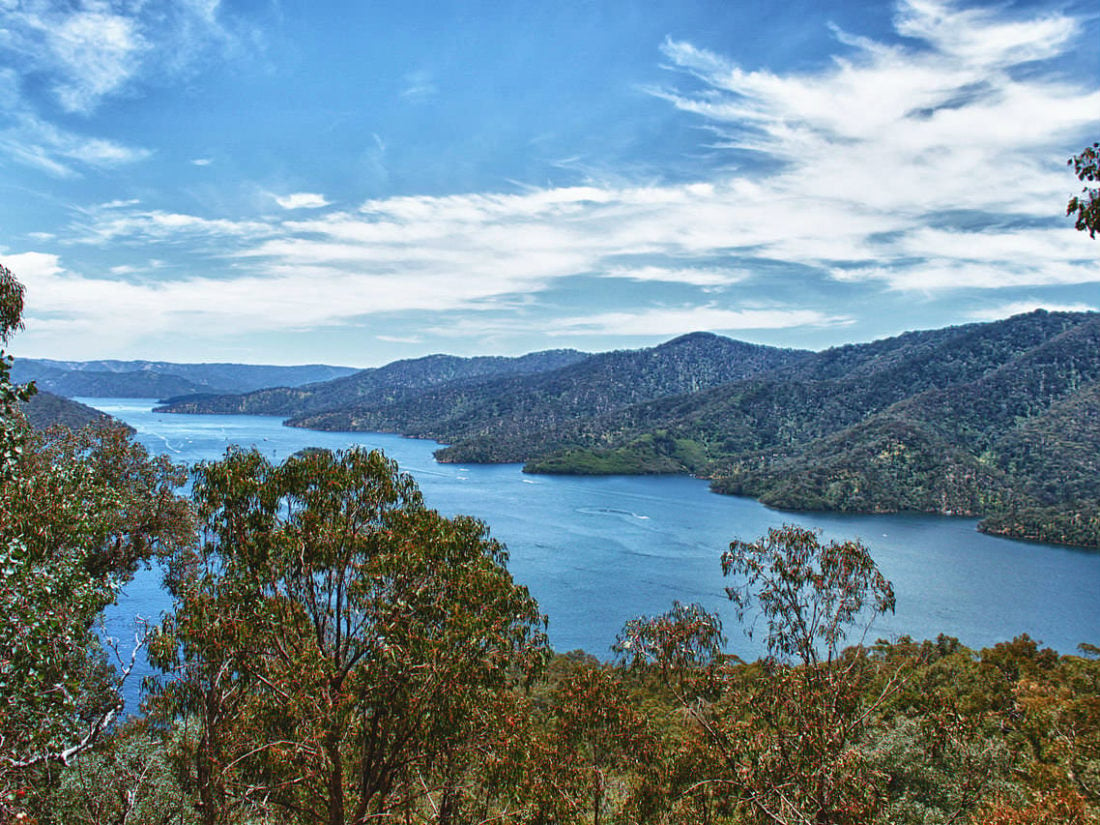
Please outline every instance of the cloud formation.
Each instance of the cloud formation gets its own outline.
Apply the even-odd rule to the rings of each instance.
[[[242,332],[324,328],[396,313],[421,313],[414,327],[378,340],[418,340],[425,331],[441,332],[438,315],[463,310],[495,319],[449,325],[452,334],[517,330],[531,321],[500,319],[500,312],[537,303],[569,278],[601,282],[617,296],[635,294],[632,306],[544,311],[544,329],[554,335],[666,336],[696,329],[724,331],[827,327],[853,322],[857,308],[839,310],[822,295],[851,287],[865,295],[911,294],[924,301],[956,293],[1099,283],[1094,244],[1059,220],[1069,188],[1064,157],[1100,126],[1100,89],[1068,79],[1047,63],[1077,46],[1082,25],[1065,13],[1010,20],[1000,8],[965,9],[941,0],[903,0],[894,19],[899,38],[887,43],[836,30],[836,57],[815,71],[746,70],[733,60],[685,41],[667,40],[660,49],[676,80],[652,93],[714,131],[738,168],[689,183],[601,184],[445,195],[374,198],[355,209],[334,209],[324,196],[304,191],[274,198],[284,210],[313,209],[309,215],[262,215],[239,219],[123,204],[84,209],[69,230],[68,245],[139,249],[167,257],[182,244],[204,267],[116,279],[86,279],[57,254],[22,257],[36,304],[28,331],[92,328],[112,317],[135,337],[170,328],[215,335],[229,323]],[[98,81],[66,92],[71,105],[88,105],[125,87],[131,60],[143,60],[142,31],[119,26],[117,52],[107,56]],[[138,157],[122,146],[82,144],[81,156],[61,138],[26,161],[62,174],[69,165],[121,163]],[[770,278],[795,271],[806,286],[796,295],[767,298]],[[216,21],[217,3],[205,4],[206,20]],[[81,51],[70,43],[67,61],[78,63]],[[1011,308],[1017,296],[1004,296],[997,305]]]
[[[322,194],[304,193],[296,193],[284,196],[275,196],[276,203],[283,208],[289,210],[304,208],[314,209],[328,206],[329,203]]]
[[[161,76],[177,74],[204,58],[210,45],[233,43],[233,38],[217,19],[219,0],[156,0],[134,3],[127,0],[77,0],[60,4],[49,0],[10,0],[0,4],[0,104],[9,124],[0,131],[0,153],[56,177],[75,177],[85,168],[108,168],[148,159],[152,151],[60,126],[51,111],[50,103],[64,114],[89,116],[107,99],[133,93],[137,86]],[[48,90],[48,100],[36,99],[31,90],[41,85]]]

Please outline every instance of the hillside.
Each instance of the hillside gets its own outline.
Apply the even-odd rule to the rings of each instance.
[[[198,393],[240,393],[273,386],[296,386],[308,383],[329,380],[354,373],[354,368],[322,365],[284,366],[236,364],[230,363],[193,364],[152,361],[62,361],[46,359],[20,358],[14,362],[12,377],[17,384],[34,380],[40,389],[68,397],[152,397],[159,398]]]
[[[797,363],[810,355],[806,352],[752,345],[711,334],[697,332],[648,349],[603,353],[566,367],[541,374],[503,378],[473,386],[448,385],[392,404],[378,403],[333,409],[290,419],[289,425],[331,430],[381,430],[451,442],[454,446],[437,454],[441,460],[502,462],[521,461],[557,444],[557,430],[651,400],[700,390]]]
[[[559,434],[561,442],[578,444],[531,461],[526,469],[537,472],[692,472],[713,478],[716,491],[754,496],[766,504],[787,509],[874,512],[918,511],[990,516],[982,528],[1002,534],[1100,547],[1099,488],[1094,472],[1100,443],[1096,423],[1100,376],[1100,315],[1034,313],[991,324],[954,328],[824,353],[785,371],[703,393],[641,406]],[[843,361],[851,368],[846,375],[835,369]]]
[[[22,411],[33,428],[41,430],[58,425],[78,429],[87,425],[112,419],[108,415],[91,407],[40,389],[30,400],[22,405]]]
[[[350,376],[294,388],[282,387],[261,390],[241,395],[214,395],[195,398],[172,399],[159,409],[166,412],[300,416],[316,411],[348,408],[363,404],[382,405],[397,403],[431,388],[446,384],[468,386],[496,377],[537,373],[553,370],[586,359],[588,355],[572,350],[550,350],[512,358],[487,356],[468,358],[444,355],[432,355],[417,359],[397,361],[379,368],[362,370]]]

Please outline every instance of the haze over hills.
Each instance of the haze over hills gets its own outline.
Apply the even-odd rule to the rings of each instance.
[[[239,395],[208,395],[199,397],[172,399],[161,409],[168,412],[275,415],[291,416],[369,404],[373,406],[397,403],[441,385],[473,385],[499,376],[522,375],[550,371],[585,360],[589,355],[573,350],[547,350],[513,358],[490,356],[467,358],[437,354],[415,359],[397,361],[379,368],[367,369],[342,378],[298,387],[276,387]]]
[[[161,398],[194,393],[241,393],[272,386],[292,386],[333,379],[356,372],[355,368],[323,365],[281,366],[226,363],[178,363],[154,361],[62,361],[47,359],[19,358],[14,363],[12,377],[17,384],[34,381],[40,389],[69,397],[154,397]]]

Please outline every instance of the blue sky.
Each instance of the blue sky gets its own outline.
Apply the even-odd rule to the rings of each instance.
[[[0,0],[0,258],[27,286],[26,328],[12,344],[16,356],[372,365],[433,352],[514,354],[559,346],[595,350],[646,346],[698,328],[762,343],[817,348],[923,328],[999,318],[1038,307],[1100,310],[1100,247],[1062,215],[1078,184],[1065,160],[1100,136],[1100,13],[1093,2],[967,4],[940,0],[793,2],[679,0],[514,2],[230,0]]]

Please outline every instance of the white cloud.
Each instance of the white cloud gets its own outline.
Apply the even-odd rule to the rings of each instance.
[[[431,72],[426,70],[420,70],[406,74],[404,78],[404,87],[400,93],[401,98],[418,103],[425,102],[437,96],[439,91]]]
[[[60,128],[25,111],[10,112],[6,125],[0,128],[0,150],[21,163],[37,168],[55,177],[74,177],[80,174],[79,170],[88,168],[107,169],[141,161],[152,155],[149,150],[125,145],[112,141],[90,137]]]
[[[213,162],[213,160],[209,158],[195,158],[190,161],[192,165],[203,167],[211,165]]]
[[[255,239],[276,231],[274,226],[263,221],[236,221],[225,219],[210,219],[188,214],[168,212],[160,210],[135,210],[109,204],[96,208],[82,210],[85,218],[74,226],[78,242],[100,245],[115,241],[130,242],[144,242],[161,241],[172,243],[186,236],[193,238],[221,239],[235,237]]]
[[[282,208],[290,210],[294,209],[307,208],[311,209],[324,207],[330,204],[321,194],[302,192],[304,193],[296,193],[285,196],[274,196],[276,201]]]
[[[757,174],[731,174],[689,184],[594,185],[496,193],[379,198],[353,211],[235,220],[126,206],[88,210],[75,228],[76,240],[100,245],[186,247],[216,263],[220,276],[137,283],[99,280],[87,288],[77,274],[58,271],[37,276],[53,317],[90,318],[104,306],[136,335],[158,329],[269,331],[351,323],[374,313],[500,309],[576,274],[707,289],[762,280],[746,273],[744,259],[763,259],[833,280],[935,295],[953,290],[1097,283],[1094,246],[1066,222],[1057,228],[1037,228],[1037,219],[1057,221],[1072,185],[1063,161],[1088,131],[1100,128],[1100,90],[1065,78],[1033,61],[1065,53],[1080,28],[1067,16],[1047,15],[1035,21],[1005,20],[991,10],[961,10],[946,2],[910,0],[897,13],[900,32],[921,42],[892,46],[840,33],[843,56],[813,74],[752,71],[686,42],[668,41],[663,50],[674,68],[695,75],[706,87],[695,94],[666,89],[658,94],[722,131],[724,144],[778,161]],[[725,331],[844,324],[849,315],[811,308],[743,306],[733,309],[704,301],[702,306],[631,308],[559,320],[550,327],[555,335],[607,334],[670,335],[701,328]],[[287,210],[330,205],[320,194],[301,192],[276,198]],[[951,226],[950,215],[968,214],[967,226]],[[92,153],[105,163],[112,152]]]
[[[147,82],[184,71],[207,57],[213,44],[231,52],[237,40],[217,20],[218,0],[78,0],[60,3],[49,0],[26,0],[0,4],[0,63],[9,63],[9,68],[0,68],[0,104],[6,111],[6,125],[0,131],[0,153],[57,177],[77,177],[83,168],[109,168],[146,159],[150,151],[98,136],[82,134],[54,122],[47,113],[53,104],[69,114],[90,115],[107,99],[137,93]],[[49,89],[49,100],[36,99],[33,89]]]
[[[719,332],[732,332],[812,326],[825,326],[851,323],[851,319],[841,316],[830,316],[814,310],[781,307],[732,310],[711,306],[701,307],[659,308],[638,312],[610,312],[559,319],[552,322],[547,331],[551,336],[593,335],[673,336],[700,330]]]
[[[727,270],[703,267],[692,267],[672,268],[655,266],[622,267],[616,266],[608,269],[603,273],[604,277],[646,282],[679,283],[705,287],[716,286],[723,286],[739,282],[751,276],[751,273],[741,270]]]
[[[991,269],[1015,261],[1013,282],[1064,280],[1064,253],[1045,256],[1057,244],[1034,230],[932,232],[927,226],[955,209],[989,214],[991,224],[1008,217],[1057,217],[1071,188],[1064,166],[1065,156],[1100,125],[1100,90],[1028,64],[1063,54],[1081,32],[1077,20],[1054,13],[1023,20],[1004,20],[993,9],[964,9],[940,0],[912,0],[901,4],[897,18],[899,33],[924,42],[914,49],[839,35],[851,51],[821,72],[792,74],[745,70],[722,57],[684,42],[667,41],[663,50],[674,66],[704,81],[707,90],[691,94],[663,90],[656,93],[715,124],[729,148],[749,150],[782,162],[782,170],[756,179],[757,192],[745,186],[742,196],[749,207],[782,215],[789,230],[787,236],[767,242],[767,253],[782,259],[826,266],[831,262],[864,261],[894,286],[915,285],[908,273],[911,255],[958,256],[967,263],[984,262]],[[979,267],[959,267],[978,276],[972,284],[957,278],[923,282],[919,287],[995,286]],[[1058,237],[1077,259],[1087,255],[1063,230]],[[887,244],[875,239],[883,232],[902,236]],[[762,216],[752,220],[757,230],[770,219]]]
[[[0,46],[19,61],[20,72],[44,77],[61,107],[69,112],[85,114],[94,111],[105,98],[122,93],[147,76],[180,69],[201,58],[208,43],[229,44],[233,39],[217,18],[219,3],[215,0],[154,0],[150,2],[131,2],[127,0],[80,0],[61,4],[46,0],[28,0],[22,3],[0,6],[0,23],[5,33]]]

